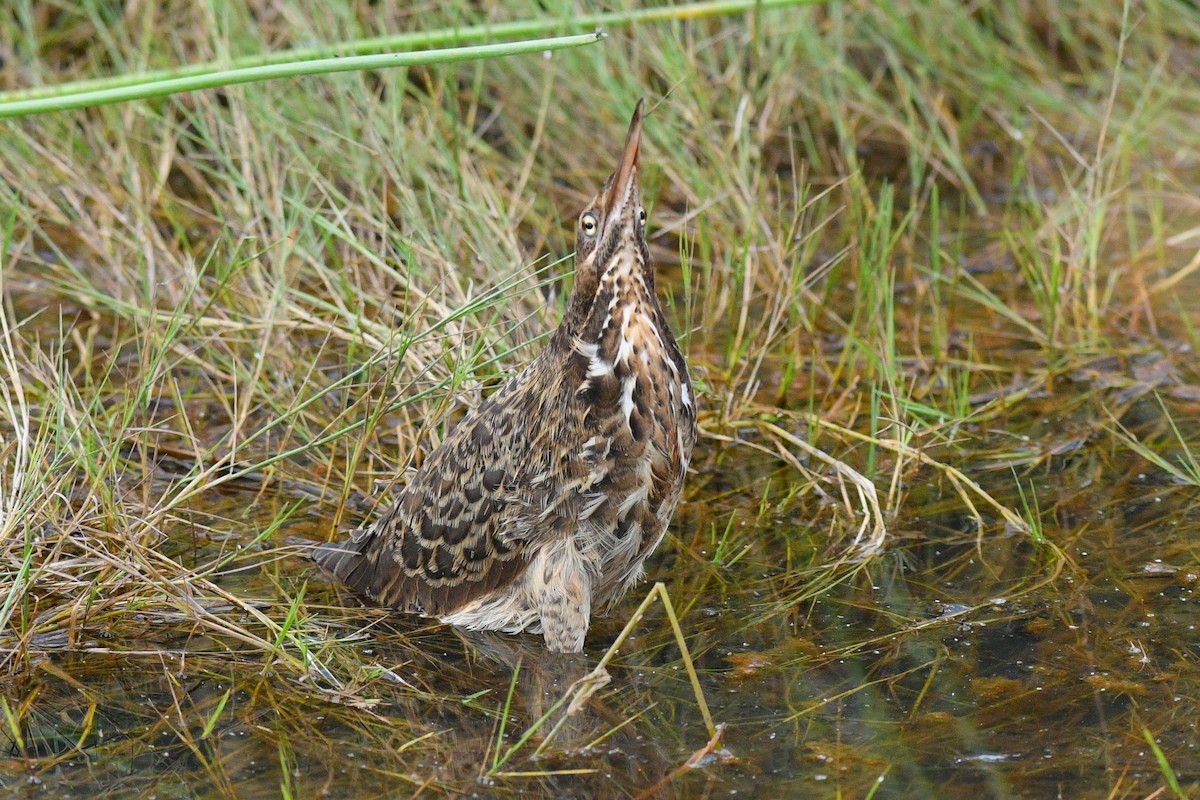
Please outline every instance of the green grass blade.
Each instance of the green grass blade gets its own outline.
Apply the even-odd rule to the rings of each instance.
[[[365,70],[448,63],[542,52],[582,46],[600,41],[604,34],[596,33],[496,44],[339,58],[337,57],[226,70],[56,96],[0,103],[0,119],[57,111],[105,105],[206,89],[284,78]]]

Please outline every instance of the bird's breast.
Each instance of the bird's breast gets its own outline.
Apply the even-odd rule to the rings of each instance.
[[[618,595],[641,571],[642,563],[659,541],[677,502],[694,438],[693,396],[685,362],[649,289],[634,280],[599,298],[605,303],[582,333],[573,339],[567,381],[573,381],[574,396],[583,422],[579,450],[581,465],[579,546],[587,561],[598,566],[598,597]]]
[[[575,338],[573,350],[578,380],[575,393],[594,422],[619,422],[628,436],[626,447],[641,443],[653,445],[664,451],[672,449],[661,437],[672,435],[684,418],[692,416],[692,390],[686,366],[655,302],[631,292],[626,295],[614,294],[600,323],[584,336]]]

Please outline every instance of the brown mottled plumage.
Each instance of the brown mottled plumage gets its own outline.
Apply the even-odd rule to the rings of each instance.
[[[575,286],[564,317],[544,351],[521,372],[464,418],[410,480],[397,502],[375,523],[352,534],[349,541],[319,546],[312,558],[356,592],[377,603],[476,630],[541,631],[550,651],[580,652],[593,608],[616,602],[642,574],[644,561],[659,543],[677,503],[695,440],[695,404],[687,368],[656,297],[638,185],[642,102],[638,102],[619,166],[579,218]]]

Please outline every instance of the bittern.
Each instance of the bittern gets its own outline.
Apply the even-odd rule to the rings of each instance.
[[[686,363],[658,301],[646,237],[646,213],[640,201],[639,178],[643,102],[639,101],[631,122],[620,164],[578,218],[575,283],[563,318],[546,347],[528,366],[465,416],[404,487],[395,503],[376,522],[351,534],[350,540],[318,546],[312,558],[355,592],[373,602],[470,629],[542,633],[549,651],[581,652],[592,611],[612,605],[643,575],[645,561],[659,544],[677,505],[696,437],[696,402]]]

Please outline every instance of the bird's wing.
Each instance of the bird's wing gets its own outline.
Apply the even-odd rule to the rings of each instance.
[[[501,588],[516,580],[529,564],[534,539],[568,534],[575,510],[557,504],[549,497],[554,469],[554,431],[537,422],[550,416],[543,406],[545,393],[527,390],[530,382],[519,376],[487,400],[461,422],[418,471],[395,504],[380,519],[354,534],[349,541],[321,545],[313,554],[314,560],[356,592],[380,604],[433,616],[449,614],[474,598]]]

